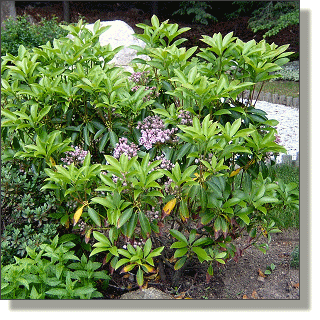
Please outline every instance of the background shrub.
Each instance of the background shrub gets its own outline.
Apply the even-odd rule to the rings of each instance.
[[[18,55],[18,49],[20,45],[24,45],[28,49],[39,46],[45,44],[49,41],[52,43],[53,39],[61,37],[67,35],[67,31],[62,29],[59,25],[59,23],[56,16],[49,20],[43,17],[39,23],[33,23],[31,17],[26,14],[22,16],[18,16],[16,20],[10,18],[6,20],[3,27],[1,27],[1,57],[7,53],[14,55]]]
[[[81,259],[76,256],[74,251],[69,249],[76,247],[74,243],[70,241],[60,239],[57,235],[49,244],[44,244],[40,245],[41,251],[39,252],[28,247],[26,249],[27,253],[26,257],[22,258],[14,257],[15,262],[4,266],[1,262],[1,299],[78,299],[102,298],[102,294],[96,289],[98,279],[107,285],[110,278],[105,270],[96,271],[101,267],[102,263],[92,261],[87,259],[85,255],[81,255]]]
[[[262,30],[266,30],[266,33],[264,34],[264,38],[278,34],[279,31],[287,27],[287,26],[299,24],[299,1],[277,1],[279,2],[269,1],[271,2],[266,2],[263,6],[253,12],[253,16],[249,21],[249,27],[255,32]]]
[[[40,245],[45,244],[49,244],[49,241],[53,239],[57,232],[59,224],[47,223],[38,228],[33,228],[32,224],[25,224],[14,228],[12,224],[8,225],[4,231],[1,235],[1,262],[4,266],[10,263],[14,263],[14,255],[22,259],[25,255],[27,246],[33,249],[37,252],[41,251],[40,250]]]
[[[215,22],[218,22],[217,18],[212,15],[208,12],[208,10],[213,8],[206,2],[202,1],[182,1],[180,4],[180,9],[179,9],[173,13],[173,15],[178,14],[182,16],[187,15],[193,17],[192,23],[193,22],[198,23],[206,25],[208,24],[208,20]]]
[[[299,81],[299,63],[297,66],[297,62],[293,62],[289,63],[284,66],[283,65],[283,69],[279,71],[280,76],[281,74],[281,79],[289,81]]]

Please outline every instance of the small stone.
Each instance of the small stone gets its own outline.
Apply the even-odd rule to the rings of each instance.
[[[272,101],[272,97],[271,93],[266,93],[265,97],[265,101],[269,102],[270,104]]]
[[[299,98],[293,98],[293,107],[297,109],[299,109]]]
[[[258,276],[257,279],[258,281],[263,282],[265,281],[265,278],[260,276]]]
[[[279,103],[282,105],[286,105],[286,96],[285,95],[281,95],[279,99]]]
[[[279,101],[279,96],[276,92],[276,94],[272,94],[272,102],[273,104],[277,104]]]
[[[173,299],[172,295],[167,294],[162,291],[152,287],[150,287],[150,288],[138,290],[126,293],[121,296],[120,299],[137,300],[141,300],[155,299],[164,300]]]

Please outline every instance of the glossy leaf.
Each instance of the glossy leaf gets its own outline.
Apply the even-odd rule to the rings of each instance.
[[[169,215],[170,215],[171,211],[172,211],[176,204],[176,198],[175,198],[171,200],[164,206],[162,211],[163,217],[165,217]]]
[[[83,204],[81,207],[80,206],[77,210],[74,215],[73,220],[73,225],[75,226],[79,220],[83,212],[84,207],[88,205],[88,203]]]

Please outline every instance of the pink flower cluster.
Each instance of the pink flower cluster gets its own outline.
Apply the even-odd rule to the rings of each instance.
[[[178,116],[179,120],[180,118],[180,123],[183,125],[192,125],[193,122],[192,115],[189,111],[185,110],[180,110]]]
[[[138,84],[144,85],[148,83],[149,82],[149,78],[148,80],[147,76],[149,72],[150,71],[145,71],[141,72],[136,72],[132,74],[129,78],[129,79]]]
[[[139,150],[138,146],[132,142],[132,143],[129,144],[127,138],[123,137],[124,138],[120,138],[118,143],[116,145],[113,153],[113,157],[119,159],[122,153],[123,155],[123,153],[127,154],[128,158],[130,159],[135,156],[137,156],[137,153]]]
[[[150,89],[150,91],[143,99],[144,103],[146,101],[152,100],[151,99],[159,96],[159,94],[156,90],[156,87],[150,87],[146,86],[145,89],[145,91],[149,91]],[[141,86],[137,85],[138,86],[134,86],[131,90],[133,91],[137,91]]]
[[[156,210],[156,208],[152,207],[151,210],[147,210],[146,212],[146,216],[151,219],[157,219],[160,215],[160,211]]]
[[[119,181],[121,181],[123,187],[127,187],[126,177],[124,173],[122,173],[122,178],[120,178],[117,176],[113,174],[112,177],[112,179],[115,184]]]
[[[127,244],[124,244],[122,247],[123,249],[127,249],[127,245],[129,242],[135,249],[138,246],[144,245],[146,241],[147,240],[145,240],[141,238],[140,239],[136,240],[138,239],[127,239]]]
[[[212,153],[208,153],[207,157],[202,157],[204,156],[200,155],[200,158],[197,158],[194,160],[196,164],[200,163],[200,160],[203,160],[209,162],[210,164],[213,156],[213,155]]]
[[[65,152],[66,157],[65,158],[61,158],[61,161],[65,163],[63,166],[66,167],[67,165],[71,165],[71,163],[79,164],[82,165],[86,156],[88,152],[88,151],[83,150],[81,147],[71,145],[72,148],[74,148],[74,151],[69,151]]]
[[[174,181],[170,178],[169,177],[165,183],[164,181],[164,189],[165,193],[169,195],[169,194],[172,195],[176,195],[178,191],[178,186],[174,186],[174,188],[172,188],[171,183]]]
[[[172,139],[172,135],[178,130],[177,128],[167,129],[164,128],[164,123],[159,116],[149,116],[144,119],[142,123],[139,121],[136,129],[140,129],[142,134],[141,138],[139,140],[139,144],[144,146],[148,151],[152,148],[154,144],[164,143]]]
[[[141,72],[136,72],[132,74],[129,78],[131,80],[135,83],[138,84],[131,89],[131,90],[135,92],[136,91],[142,86],[145,86],[145,92],[146,91],[150,91],[143,99],[144,103],[146,101],[150,101],[151,99],[159,96],[159,94],[156,90],[157,88],[153,86],[151,87],[146,85],[150,82],[150,78],[149,80],[148,75],[149,71],[145,71]]]
[[[160,160],[162,161],[158,167],[156,167],[156,169],[158,168],[167,170],[171,170],[174,166],[172,162],[170,160],[166,159],[165,155],[163,154],[160,156],[158,156],[154,159],[156,160]]]

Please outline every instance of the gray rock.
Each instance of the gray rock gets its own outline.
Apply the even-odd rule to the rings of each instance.
[[[293,107],[299,109],[299,98],[293,98]]]
[[[274,104],[278,104],[279,102],[279,96],[276,92],[275,94],[272,94],[272,103]]]
[[[279,103],[282,105],[286,105],[286,96],[284,95],[280,95],[279,99]]]
[[[287,99],[287,103],[286,104],[287,106],[291,106],[292,108],[293,104],[293,97],[292,96],[288,96]]]
[[[271,104],[272,100],[272,96],[271,93],[266,93],[265,96],[265,101],[270,102]]]
[[[110,28],[100,35],[99,39],[101,46],[106,46],[104,45],[110,44],[113,49],[120,46],[124,46],[124,48],[119,52],[114,57],[110,62],[118,66],[128,66],[133,59],[137,57],[136,50],[127,47],[131,45],[137,45],[145,48],[145,43],[139,39],[133,37],[134,31],[128,24],[123,21],[119,20],[114,21],[100,21],[100,27],[107,26],[111,26]],[[93,31],[94,24],[87,24],[86,28]],[[141,55],[139,58],[143,58]]]
[[[164,300],[173,299],[173,297],[172,296],[161,291],[155,288],[151,287],[150,288],[133,291],[124,294],[119,298],[121,299],[138,300],[143,299],[141,300],[148,299],[159,299]]]

